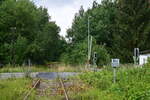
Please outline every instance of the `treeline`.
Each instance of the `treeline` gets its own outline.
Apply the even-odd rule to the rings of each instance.
[[[87,10],[88,11],[84,11],[83,7],[81,7],[80,11],[76,14],[71,28],[69,30],[68,28],[67,37],[69,40],[69,44],[70,46],[66,49],[66,53],[62,56],[64,61],[67,63],[79,64],[84,63],[87,61],[87,46],[88,24],[88,19],[89,17],[90,29],[89,27],[90,33],[90,35],[92,35],[94,39],[93,48],[93,52],[97,51],[98,57],[97,63],[100,65],[106,64],[110,62],[110,58],[120,58],[122,63],[131,63],[133,58],[133,49],[136,48],[140,48],[141,51],[144,50],[150,49],[150,43],[149,45],[150,37],[150,2],[147,0],[103,0],[101,4],[99,4],[95,1],[93,2],[93,6],[92,8]]]
[[[21,64],[25,62],[29,59],[30,59],[33,64],[41,64],[45,63],[49,61],[56,61],[58,60],[60,55],[63,51],[65,40],[61,37],[59,36],[60,28],[52,21],[50,21],[50,16],[49,16],[46,8],[39,7],[39,8],[30,0],[0,0],[0,63],[2,64],[6,64],[10,63],[11,64]]]
[[[83,64],[87,63],[87,51],[88,29],[88,18],[89,20],[89,30],[90,34],[93,38],[92,51],[91,58],[93,57],[94,52],[97,52],[97,65],[104,65],[109,63],[111,58],[119,58],[124,63],[128,63],[132,62],[133,50],[135,48],[140,48],[140,51],[150,49],[150,43],[149,45],[150,37],[150,4],[148,0],[103,0],[99,5],[95,0],[93,3],[93,7],[84,12],[83,6],[75,16],[71,28],[67,30],[67,35],[66,37],[68,41],[66,43],[65,39],[59,36],[60,28],[53,22],[51,20],[46,8],[38,7],[30,0],[0,0],[0,63],[5,64],[21,64],[25,62],[30,59],[32,63],[37,64],[43,64],[49,62],[57,61],[61,61],[68,64]],[[90,61],[91,64],[93,62],[92,59]]]

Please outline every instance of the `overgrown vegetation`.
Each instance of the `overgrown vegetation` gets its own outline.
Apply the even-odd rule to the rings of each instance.
[[[13,79],[1,80],[0,83],[0,100],[23,100],[25,95],[24,93],[27,92],[30,87],[30,86],[32,83],[31,79],[24,78],[22,79]],[[35,97],[34,90],[30,97],[30,100],[35,100]]]
[[[95,0],[93,3],[93,7],[88,9],[87,11],[84,11],[83,6],[75,16],[71,28],[67,30],[66,40],[68,40],[66,43],[65,39],[59,36],[60,29],[55,22],[51,21],[51,16],[49,16],[47,9],[42,7],[38,7],[30,0],[0,0],[0,64],[20,64],[27,63],[29,58],[33,64],[43,64],[48,62],[59,61],[61,60],[63,63],[75,65],[82,65],[88,62],[87,59],[87,45],[88,23],[88,17],[89,19],[89,29],[90,33],[93,37],[92,53],[91,58],[94,52],[97,52],[98,57],[97,64],[100,65],[105,65],[110,61],[109,59],[113,57],[121,59],[121,62],[126,63],[132,62],[132,53],[134,48],[140,48],[140,50],[146,50],[150,48],[149,42],[150,36],[150,24],[149,20],[150,16],[149,11],[150,13],[149,0],[103,0],[99,5]],[[90,62],[92,65],[92,58]]]
[[[14,66],[16,67],[8,65],[2,68],[0,68],[0,73],[6,73],[21,72],[25,73],[28,72],[79,72],[83,71],[85,66],[72,66],[61,64],[60,64],[56,66],[54,65],[51,66],[53,67],[41,65],[35,66]]]
[[[149,100],[150,98],[150,63],[148,63],[142,67],[133,66],[128,67],[122,66],[123,67],[117,69],[117,79],[116,83],[113,83],[113,70],[112,68],[108,66],[102,70],[98,72],[84,72],[83,74],[79,74],[78,81],[75,76],[76,81],[75,81],[77,84],[79,79],[85,87],[80,86],[83,89],[87,88],[85,92],[84,90],[74,94],[74,92],[70,95],[69,96],[71,99],[76,100],[123,100]],[[24,93],[30,88],[31,84],[31,80],[29,79],[6,79],[8,80],[4,80],[0,81],[0,99],[5,100],[11,100],[15,98],[16,99],[17,97],[17,100],[22,100],[22,93]],[[30,100],[34,100],[36,97],[34,90],[31,95],[30,97],[29,95]],[[54,100],[58,100],[62,98],[62,96],[58,96],[56,97],[52,96]],[[49,99],[48,97],[44,96],[38,98],[44,99],[45,97],[45,100]]]
[[[117,74],[117,81],[114,85],[113,80],[113,72],[112,68],[108,68],[103,70],[99,72],[88,72],[84,74],[80,75],[80,78],[87,84],[92,87],[92,89],[84,93],[82,93],[76,98],[83,98],[82,100],[120,100],[149,100],[150,98],[150,68],[149,64],[148,64],[142,67],[135,67],[129,68],[123,67],[118,69]]]
[[[31,67],[27,66],[18,66],[14,67],[10,66],[5,66],[5,67],[0,69],[0,73],[6,73],[19,72],[29,72],[27,71],[34,72],[49,72],[54,71],[54,69],[43,66],[29,66]]]
[[[96,62],[98,66],[108,65],[111,58],[119,58],[122,63],[132,63],[133,49],[139,47],[140,51],[150,49],[149,40],[150,42],[150,4],[149,0],[103,0],[99,5],[95,0],[93,3],[93,7],[85,11],[82,6],[78,13],[75,16],[71,28],[67,30],[67,35],[66,37],[67,41],[59,35],[60,29],[53,20],[51,22],[51,16],[49,16],[47,9],[42,7],[38,7],[30,0],[0,0],[0,67],[5,67],[0,69],[0,73],[11,72],[25,72],[29,71],[34,72],[45,72],[56,71],[60,72],[64,71],[83,72],[85,64],[94,62],[92,60],[94,52],[97,52],[97,62]],[[97,72],[86,72],[79,75],[80,80],[86,84],[87,90],[76,93],[71,95],[71,99],[76,100],[150,100],[150,61],[142,67],[130,65],[124,66],[124,65],[117,69],[117,82],[113,84],[113,69],[109,66],[105,66],[101,71]],[[13,78],[11,79],[0,80],[0,100],[22,100],[26,91],[31,88],[32,81],[28,78],[16,79]],[[90,61],[87,61],[87,44],[88,36],[87,38],[88,30],[88,18],[89,20],[89,30],[90,34],[93,38],[92,45],[92,50],[91,57]],[[66,67],[66,65],[54,66],[54,62],[61,62],[66,64],[70,64],[75,67]],[[33,100],[37,99],[34,89],[31,95],[30,94],[29,100]],[[30,64],[30,60],[33,65],[35,64],[40,66],[23,67],[19,65],[26,65]],[[53,98],[57,100],[62,98],[62,95]],[[51,99],[45,96],[43,97],[39,97],[39,99]],[[49,66],[50,68],[42,66],[38,64],[44,64]],[[13,67],[17,65],[19,67]]]
[[[67,64],[76,65],[85,65],[87,62],[87,40],[83,40],[85,41],[72,45],[70,45],[69,48],[66,49],[66,53],[65,51],[61,56],[61,61]],[[105,65],[109,64],[110,62],[110,56],[105,48],[105,46],[103,45],[98,45],[96,44],[96,40],[93,40],[92,56],[90,57],[92,58],[94,52],[98,53],[97,54],[97,62],[96,62],[98,66]],[[91,65],[93,63],[93,59],[91,59],[90,61]]]

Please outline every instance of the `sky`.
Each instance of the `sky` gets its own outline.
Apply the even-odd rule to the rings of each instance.
[[[67,29],[71,27],[74,17],[75,13],[77,13],[82,5],[84,9],[84,10],[88,10],[87,9],[92,7],[92,4],[94,0],[34,0],[35,4],[39,7],[40,6],[42,6],[48,9],[48,12],[51,17],[51,20],[56,22],[56,23],[61,29],[60,35],[65,37]],[[97,0],[97,1],[99,4],[101,0]]]

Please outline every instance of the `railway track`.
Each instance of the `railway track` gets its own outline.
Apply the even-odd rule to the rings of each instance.
[[[40,84],[40,80],[42,79],[38,79],[35,83],[35,85],[34,83],[32,87],[28,92],[24,93],[26,94],[23,100],[27,100],[30,95],[35,88]]]
[[[68,94],[64,85],[64,83],[62,79],[62,78],[59,77],[59,80],[63,89],[65,97],[66,100],[69,100]]]
[[[61,91],[61,92],[50,94],[56,96],[57,95],[61,95],[59,94],[64,95],[65,99],[64,97],[65,100],[69,100],[68,94],[66,88],[64,84],[64,82],[62,78],[58,76],[57,81],[54,81],[54,83],[50,83],[52,84],[48,86],[41,90],[43,91],[40,91],[40,94],[45,94],[45,92],[47,89],[50,90],[50,88],[55,88],[55,91]],[[37,79],[36,82],[35,80],[33,85],[32,83],[32,89],[31,87],[28,91],[24,93],[25,95],[23,99],[24,100],[30,100],[28,99],[32,93],[35,88],[37,92],[41,86],[42,87],[41,85],[40,87],[40,84],[44,84],[45,81],[43,80],[41,79]],[[58,90],[58,88],[61,88],[61,90]],[[52,82],[50,81],[46,81],[47,82]]]

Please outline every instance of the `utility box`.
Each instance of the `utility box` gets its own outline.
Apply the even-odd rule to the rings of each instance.
[[[112,59],[112,60],[111,64],[113,68],[114,68],[118,67],[120,63],[120,59]]]

